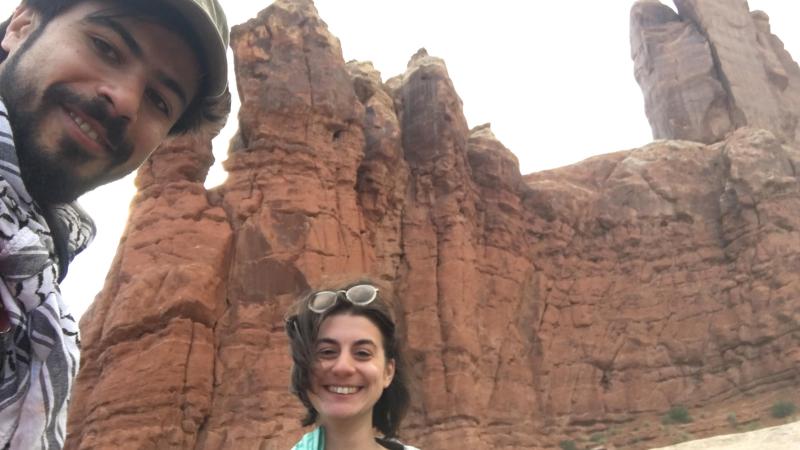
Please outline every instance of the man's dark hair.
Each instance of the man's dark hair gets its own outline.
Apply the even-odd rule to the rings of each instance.
[[[197,93],[187,106],[185,111],[172,127],[169,133],[173,135],[182,134],[195,129],[205,123],[221,123],[228,114],[230,98],[227,94],[216,97],[207,96],[208,88],[205,81],[201,78],[201,85]],[[177,12],[171,9],[166,5],[150,0],[127,0],[116,2],[124,7],[126,12],[122,15],[132,14],[155,19],[160,23],[168,25],[170,29],[185,37],[187,42],[194,51],[202,67],[207,67],[207,59],[197,43],[196,34],[185,19]],[[51,20],[60,15],[73,6],[85,0],[23,0],[23,3],[39,12],[41,21],[40,28],[40,34]],[[11,17],[0,24],[0,42],[4,39]],[[0,65],[8,57],[8,53],[0,47]],[[31,36],[35,39],[39,36]]]
[[[388,438],[396,438],[401,423],[407,413],[410,402],[410,394],[407,371],[392,314],[385,297],[389,292],[372,281],[363,279],[356,282],[336,285],[334,289],[320,289],[334,291],[345,290],[358,284],[370,284],[379,288],[378,297],[371,303],[361,306],[339,299],[333,307],[321,314],[308,310],[308,303],[317,291],[304,295],[301,301],[295,305],[294,312],[286,321],[286,331],[289,337],[291,354],[293,361],[291,372],[291,392],[299,398],[308,412],[301,422],[304,427],[316,422],[318,414],[307,395],[311,385],[311,372],[315,357],[314,347],[321,324],[326,318],[341,314],[365,317],[381,331],[383,348],[387,362],[391,359],[395,361],[395,373],[390,385],[385,389],[373,409],[372,425]]]

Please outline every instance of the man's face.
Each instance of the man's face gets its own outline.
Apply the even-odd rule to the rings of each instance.
[[[197,93],[200,81],[200,66],[194,52],[184,39],[150,18],[129,14],[119,2],[85,1],[72,7],[43,25],[36,12],[24,7],[15,13],[1,46],[10,54],[0,66],[0,94],[8,109],[26,187],[36,200],[44,203],[70,201],[89,190],[122,177],[136,169],[162,141]]]

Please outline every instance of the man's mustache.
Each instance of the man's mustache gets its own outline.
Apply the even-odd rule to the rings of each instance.
[[[53,105],[67,105],[72,108],[79,110],[96,121],[104,128],[107,141],[114,159],[126,160],[131,152],[131,146],[124,141],[129,121],[124,117],[112,115],[108,102],[98,97],[91,99],[86,99],[74,92],[64,85],[56,84],[47,88],[43,94],[43,103]]]

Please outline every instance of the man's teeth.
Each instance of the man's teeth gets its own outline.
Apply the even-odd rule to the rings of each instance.
[[[87,123],[75,114],[73,112],[69,112],[70,116],[83,132],[87,134],[90,138],[97,142],[99,137],[98,133],[93,130]]]
[[[356,392],[357,392],[358,388],[356,387],[334,386],[328,386],[328,390],[334,393],[339,394],[352,394]]]

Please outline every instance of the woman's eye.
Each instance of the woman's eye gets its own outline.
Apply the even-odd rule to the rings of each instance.
[[[113,62],[120,62],[120,57],[118,53],[114,47],[102,39],[96,37],[92,37],[92,42],[96,50],[106,59]]]
[[[322,348],[317,350],[317,356],[321,358],[326,359],[336,357],[338,352],[334,349],[330,348]]]
[[[367,360],[371,359],[373,353],[367,350],[359,350],[355,352],[355,357],[360,360]]]

